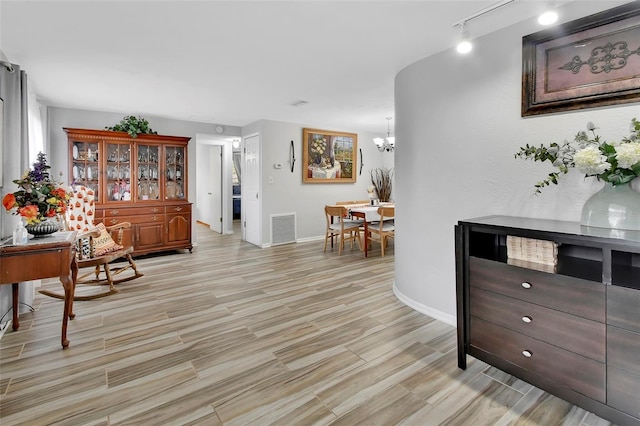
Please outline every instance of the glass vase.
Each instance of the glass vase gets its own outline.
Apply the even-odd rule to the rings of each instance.
[[[581,215],[581,224],[585,226],[604,228],[632,230],[640,230],[640,194],[632,189],[628,183],[615,186],[609,183],[605,183],[604,187],[589,198],[584,204]]]

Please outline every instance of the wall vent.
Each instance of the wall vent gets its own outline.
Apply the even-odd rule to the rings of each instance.
[[[296,242],[296,213],[283,213],[281,214],[276,214],[270,215],[271,221],[271,245],[278,245]]]

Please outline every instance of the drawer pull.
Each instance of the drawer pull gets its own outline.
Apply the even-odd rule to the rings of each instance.
[[[117,210],[113,210],[109,213],[112,215],[118,215],[119,213],[119,211]]]
[[[522,319],[522,321],[526,323],[530,323],[532,322],[532,318],[528,316],[523,316]]]
[[[522,282],[521,285],[524,289],[529,289],[533,286],[528,282]]]
[[[158,219],[158,217],[157,216],[153,216],[152,219],[152,221],[157,221]]]
[[[182,210],[182,207],[175,207],[175,211],[179,211],[178,212]]]
[[[114,225],[118,223],[118,220],[116,219],[111,219],[110,222],[113,226]]]
[[[528,350],[523,350],[522,353],[523,356],[527,358],[531,358],[532,356],[532,352]]]
[[[153,207],[152,212],[155,213],[159,212],[159,209],[158,208],[154,208]]]

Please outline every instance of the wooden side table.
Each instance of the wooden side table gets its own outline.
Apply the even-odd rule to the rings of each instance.
[[[69,232],[57,232],[47,237],[30,239],[27,245],[21,246],[12,246],[11,241],[0,245],[0,284],[11,284],[13,300],[13,330],[17,330],[19,326],[18,308],[19,282],[55,277],[59,277],[64,289],[65,297],[62,325],[61,343],[64,349],[70,345],[66,335],[68,319],[73,318],[73,300],[78,269],[75,254],[76,231]]]

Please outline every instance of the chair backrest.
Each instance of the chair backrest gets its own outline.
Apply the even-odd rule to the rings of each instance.
[[[380,206],[377,211],[377,213],[381,216],[381,220],[384,220],[384,218],[393,218],[395,215],[395,207],[387,206]]]
[[[325,214],[328,228],[332,223],[333,218],[337,218],[341,222],[343,218],[348,215],[348,211],[345,206],[335,205],[325,205]]]
[[[82,232],[90,230],[94,227],[95,207],[95,195],[93,190],[83,186],[75,186],[73,189],[71,198],[69,202],[69,207],[66,213],[67,228],[71,230],[76,230]]]

